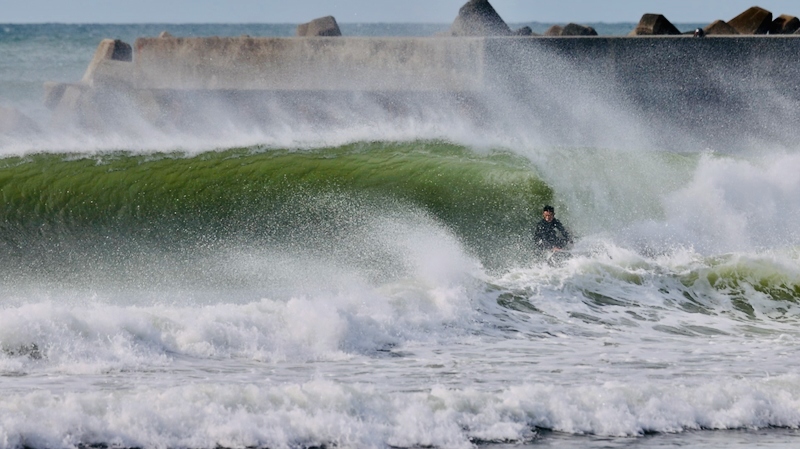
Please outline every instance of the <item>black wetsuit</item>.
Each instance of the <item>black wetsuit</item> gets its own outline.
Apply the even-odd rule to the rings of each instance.
[[[554,218],[550,223],[543,219],[536,225],[534,236],[534,240],[538,248],[542,250],[551,250],[554,248],[563,248],[568,244],[572,243],[572,239],[569,233],[559,220]]]

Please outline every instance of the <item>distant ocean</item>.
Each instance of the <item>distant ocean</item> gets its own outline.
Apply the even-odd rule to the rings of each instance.
[[[176,36],[292,36],[294,24],[122,25],[0,25],[0,106],[18,109],[37,123],[42,132],[0,138],[0,448],[421,448],[797,447],[800,437],[800,149],[760,140],[741,151],[710,151],[699,146],[668,152],[652,141],[622,138],[631,130],[659,126],[621,108],[605,109],[602,101],[586,102],[573,112],[581,124],[582,144],[541,139],[535,123],[509,120],[479,130],[461,115],[423,111],[410,118],[355,115],[343,110],[336,125],[311,125],[286,118],[260,128],[219,118],[219,127],[199,135],[157,128],[99,135],[76,129],[51,129],[41,95],[44,81],[78,82],[102,38],[134,39],[167,31]],[[532,231],[548,203],[577,240],[565,261],[551,264],[535,252]],[[341,24],[348,36],[431,36],[448,25],[400,24]],[[636,24],[589,24],[605,35],[626,35]],[[550,24],[511,24],[543,32]]]

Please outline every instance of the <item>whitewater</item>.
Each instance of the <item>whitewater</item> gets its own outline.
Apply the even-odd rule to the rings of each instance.
[[[478,127],[472,118],[423,109],[400,119],[365,111],[333,110],[335,125],[307,124],[284,110],[268,128],[238,122],[211,110],[216,127],[188,132],[141,127],[100,135],[76,129],[49,130],[41,96],[42,82],[79,80],[100,38],[157,35],[162,25],[0,25],[0,105],[19,109],[40,124],[43,132],[0,139],[0,448],[155,447],[162,448],[469,447],[795,447],[800,428],[800,151],[784,142],[754,139],[731,151],[702,145],[702,136],[676,136],[682,147],[666,148],[648,133],[659,125],[626,110],[613,95],[568,111],[571,132],[501,114]],[[578,238],[564,264],[547,264],[533,251],[532,231],[547,203]],[[282,35],[285,27],[199,25],[178,27],[181,35]],[[553,102],[571,94],[553,90]]]

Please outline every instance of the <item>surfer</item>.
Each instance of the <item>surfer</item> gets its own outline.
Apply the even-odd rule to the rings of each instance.
[[[534,236],[535,243],[540,250],[545,251],[558,251],[573,243],[571,235],[560,221],[555,218],[554,207],[547,205],[543,209],[543,218],[536,226]]]

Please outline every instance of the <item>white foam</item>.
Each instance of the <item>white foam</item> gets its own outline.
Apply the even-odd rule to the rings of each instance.
[[[136,388],[125,390],[59,394],[43,391],[6,395],[0,405],[0,447],[73,447],[79,444],[101,443],[126,447],[287,447],[329,445],[344,447],[429,446],[448,448],[472,448],[472,440],[518,442],[530,440],[538,427],[576,434],[634,436],[649,432],[678,432],[694,429],[726,429],[800,426],[800,379],[794,375],[750,380],[719,378],[688,387],[679,383],[621,382],[568,387],[528,382],[491,392],[474,389],[450,389],[438,386],[422,392],[388,392],[370,385],[348,385],[321,379],[297,384],[273,385],[267,380],[257,384],[211,384],[199,382],[159,390]]]
[[[662,198],[666,219],[663,223],[650,222],[627,231],[657,247],[664,245],[690,247],[705,255],[742,251],[753,251],[797,245],[800,239],[796,224],[800,222],[800,177],[796,175],[800,170],[800,156],[795,154],[776,154],[767,159],[741,159],[721,158],[705,155],[700,159],[691,181],[683,187]]]
[[[153,294],[113,285],[105,290],[48,292],[43,298],[32,292],[0,310],[0,343],[6,352],[0,352],[0,368],[13,373],[46,372],[84,374],[167,366],[176,357],[300,362],[345,360],[355,354],[370,354],[410,341],[425,341],[465,331],[475,313],[473,290],[483,286],[473,278],[480,273],[475,262],[464,254],[457,240],[429,219],[397,215],[370,218],[360,230],[340,240],[332,255],[302,247],[291,252],[267,248],[232,247],[220,251],[214,261],[202,260],[189,268],[208,271],[208,276],[219,280],[247,278],[243,292],[233,288],[210,294],[188,291],[189,297],[181,298],[182,289],[169,294],[165,289],[163,300],[129,301]],[[373,271],[399,268],[397,273],[373,275]],[[36,346],[37,357],[28,357],[25,349]],[[364,261],[379,260],[366,267]]]

